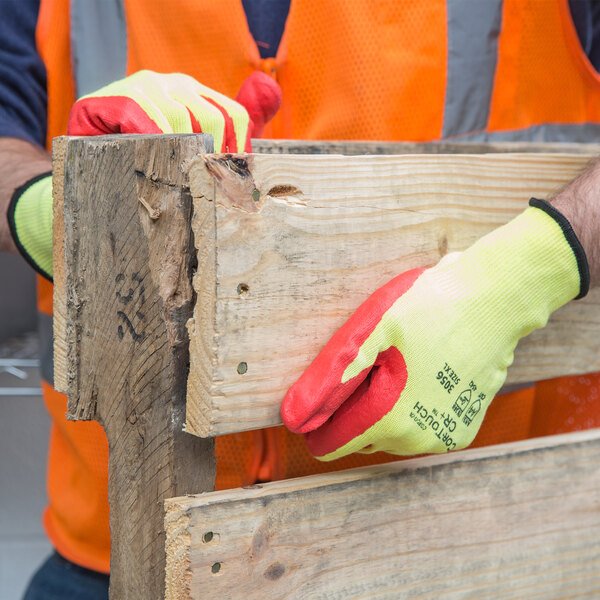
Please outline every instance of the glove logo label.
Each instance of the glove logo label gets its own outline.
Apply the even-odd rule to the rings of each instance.
[[[462,392],[455,401],[452,408],[455,414],[459,417],[461,416],[471,401],[472,393],[472,389],[467,389]]]
[[[478,398],[469,406],[465,415],[463,418],[463,422],[468,426],[470,425],[474,417],[477,415],[481,408],[481,400]]]
[[[440,440],[447,451],[454,450],[457,445],[454,436],[458,435],[457,429],[459,424],[469,427],[481,411],[486,394],[477,392],[477,384],[471,379],[468,387],[459,393],[453,402],[451,409],[440,413],[441,408],[428,407],[417,401],[410,412],[410,417],[422,431],[431,430],[436,437]],[[448,394],[452,394],[454,388],[460,384],[461,379],[451,366],[445,361],[443,368],[437,372],[436,378],[440,385]],[[449,399],[449,405],[453,400]]]
[[[446,390],[448,394],[452,393],[454,387],[460,383],[460,379],[448,363],[444,363],[444,368],[437,373],[437,379],[442,387]]]
[[[466,414],[461,421],[468,427],[473,421],[481,409],[481,404],[485,399],[485,395],[482,391],[473,401],[473,392],[478,391],[474,381],[469,382],[469,388],[463,391],[454,402],[452,409],[457,417],[461,417],[464,412]]]
[[[450,435],[456,428],[456,421],[449,416],[442,413],[441,416],[436,408],[429,410],[419,402],[416,402],[410,414],[410,416],[417,425],[424,431],[431,427],[436,437],[446,446],[446,450],[449,451],[456,448],[456,443]]]

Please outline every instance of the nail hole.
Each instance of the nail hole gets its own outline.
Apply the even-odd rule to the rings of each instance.
[[[248,367],[246,362],[240,362],[237,367],[237,372],[240,374],[244,374],[248,371],[247,370]]]
[[[203,536],[202,539],[204,543],[208,543],[212,541],[213,537],[213,532],[209,531],[210,532],[206,532]]]
[[[240,283],[237,287],[237,292],[240,296],[244,297],[248,294],[249,290],[249,288],[248,284],[244,283]]]
[[[211,570],[213,574],[217,574],[220,571],[221,567],[221,563],[219,562],[217,562],[212,565]]]
[[[260,199],[260,192],[258,189],[254,189],[252,193],[252,198],[254,202],[258,202]]]
[[[443,256],[447,254],[448,248],[448,241],[447,237],[445,233],[443,233],[440,237],[438,241],[438,248],[440,256]]]

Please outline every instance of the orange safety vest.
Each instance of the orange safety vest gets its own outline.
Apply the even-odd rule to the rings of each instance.
[[[257,68],[275,76],[283,89],[283,107],[265,132],[265,137],[315,140],[319,139],[500,141],[505,140],[596,141],[600,133],[600,79],[582,51],[566,0],[489,0],[477,3],[467,0],[403,0],[328,0],[292,0],[285,30],[276,58],[261,60],[247,24],[241,0],[171,0],[167,2],[136,0],[88,3],[83,0],[42,0],[36,38],[48,75],[48,139],[66,132],[68,112],[76,96],[140,69],[186,73],[233,98],[244,79]],[[65,422],[66,399],[44,384],[44,395],[52,420],[49,466],[49,506],[43,518],[49,535],[59,552],[82,566],[107,572],[109,565],[106,438],[98,424]],[[474,445],[503,442],[600,425],[600,407],[586,400],[598,395],[600,380],[597,374],[548,382],[495,399]],[[278,427],[262,431],[223,436],[217,439],[217,488],[235,487],[255,481],[291,477],[398,459],[388,455],[355,455],[330,464],[313,460],[301,439]],[[40,281],[40,296],[49,297],[51,285]],[[51,315],[47,297],[39,309]]]

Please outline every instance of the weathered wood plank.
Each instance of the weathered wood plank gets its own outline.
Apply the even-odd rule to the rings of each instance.
[[[497,600],[540,598],[595,598],[600,592],[600,512],[597,507],[600,488],[600,430],[595,430],[351,470],[166,501],[167,561],[167,600],[230,599],[279,599],[436,598],[448,600],[493,598]]]
[[[197,303],[194,313],[186,429],[198,435],[216,435],[279,424],[279,406],[284,394],[335,331],[368,295],[398,273],[410,268],[435,264],[446,252],[466,248],[484,234],[506,222],[524,209],[530,196],[542,197],[576,175],[589,159],[587,155],[496,154],[492,155],[334,156],[209,156],[195,162],[190,173],[196,215],[194,228],[200,256],[207,257],[193,284],[204,300]],[[513,384],[568,374],[600,370],[600,292],[596,289],[584,300],[558,310],[548,327],[536,332],[521,343],[507,381]]]
[[[551,153],[574,154],[600,154],[600,144],[572,143],[518,142],[485,143],[465,142],[393,142],[371,141],[318,141],[296,140],[270,140],[254,139],[252,143],[253,151],[257,153],[276,154],[341,154],[345,155],[382,154],[390,155],[407,154],[476,154],[499,153]]]
[[[95,138],[72,138],[65,141],[65,169],[63,186],[65,250],[64,277],[57,279],[59,297],[66,297],[66,323],[58,323],[57,330],[67,336],[66,379],[70,415],[76,419],[96,419],[104,426],[109,444],[109,492],[112,545],[111,554],[111,597],[119,599],[158,599],[164,597],[165,563],[162,499],[175,495],[212,490],[215,470],[212,440],[202,440],[183,433],[189,348],[186,327],[195,298],[190,280],[196,263],[190,224],[192,205],[187,175],[188,160],[210,149],[211,140],[205,136],[108,136]]]
[[[63,392],[67,390],[68,384],[66,375],[68,370],[67,349],[67,343],[68,335],[65,329],[67,322],[67,294],[65,266],[65,234],[63,212],[65,166],[64,160],[68,137],[58,137],[53,140],[52,147],[53,173],[52,181],[53,199],[53,279],[54,283],[53,302],[53,308],[54,318],[53,322],[54,334],[53,359],[54,369],[54,385],[57,390]]]

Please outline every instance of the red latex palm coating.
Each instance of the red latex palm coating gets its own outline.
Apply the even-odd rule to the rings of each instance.
[[[225,125],[225,129],[222,146],[220,150],[222,152],[238,152],[237,143],[233,121],[231,117],[223,106],[213,99],[202,95],[202,98],[217,108],[221,113],[223,117]],[[193,116],[192,123],[194,133],[203,133],[200,123]],[[247,142],[250,139],[246,136]],[[214,151],[219,151],[216,147]],[[188,112],[192,113],[188,108]]]
[[[113,134],[150,134],[163,132],[137,102],[125,96],[91,96],[76,102],[71,111],[68,124],[68,134],[86,136]],[[281,90],[277,82],[264,73],[258,71],[251,74],[243,83],[235,100],[245,107],[250,117],[250,126],[246,136],[245,151],[251,152],[251,137],[260,137],[265,125],[277,112],[281,104]],[[201,98],[216,107],[223,114],[225,129],[222,147],[214,150],[234,152],[239,151],[232,119],[225,108],[212,98],[202,95]],[[201,125],[188,107],[193,133],[203,133]]]
[[[159,127],[135,101],[129,98],[120,96],[112,97],[91,97],[80,100],[74,104],[69,117],[68,128],[68,134],[78,136],[90,136],[110,134],[142,134],[163,133]]]
[[[281,414],[284,424],[293,432],[304,433],[311,452],[315,455],[322,456],[342,446],[365,431],[389,412],[398,400],[407,380],[406,364],[400,351],[393,346],[382,351],[373,365],[365,369],[348,381],[341,383],[343,373],[356,357],[359,349],[375,328],[384,314],[398,298],[408,291],[425,269],[415,269],[406,272],[387,283],[368,298],[336,333],[285,396],[281,408]]]
[[[111,134],[141,134],[164,133],[159,127],[135,101],[129,98],[120,96],[110,97],[92,97],[84,99],[75,104],[71,113],[68,126],[68,135],[78,135],[87,136]],[[223,115],[225,126],[222,148],[218,151],[238,152],[237,143],[233,122],[226,110],[214,100],[205,96],[199,96],[204,100],[216,107]],[[202,127],[194,115],[188,108],[193,133],[203,133]],[[250,140],[248,136],[247,147]]]

